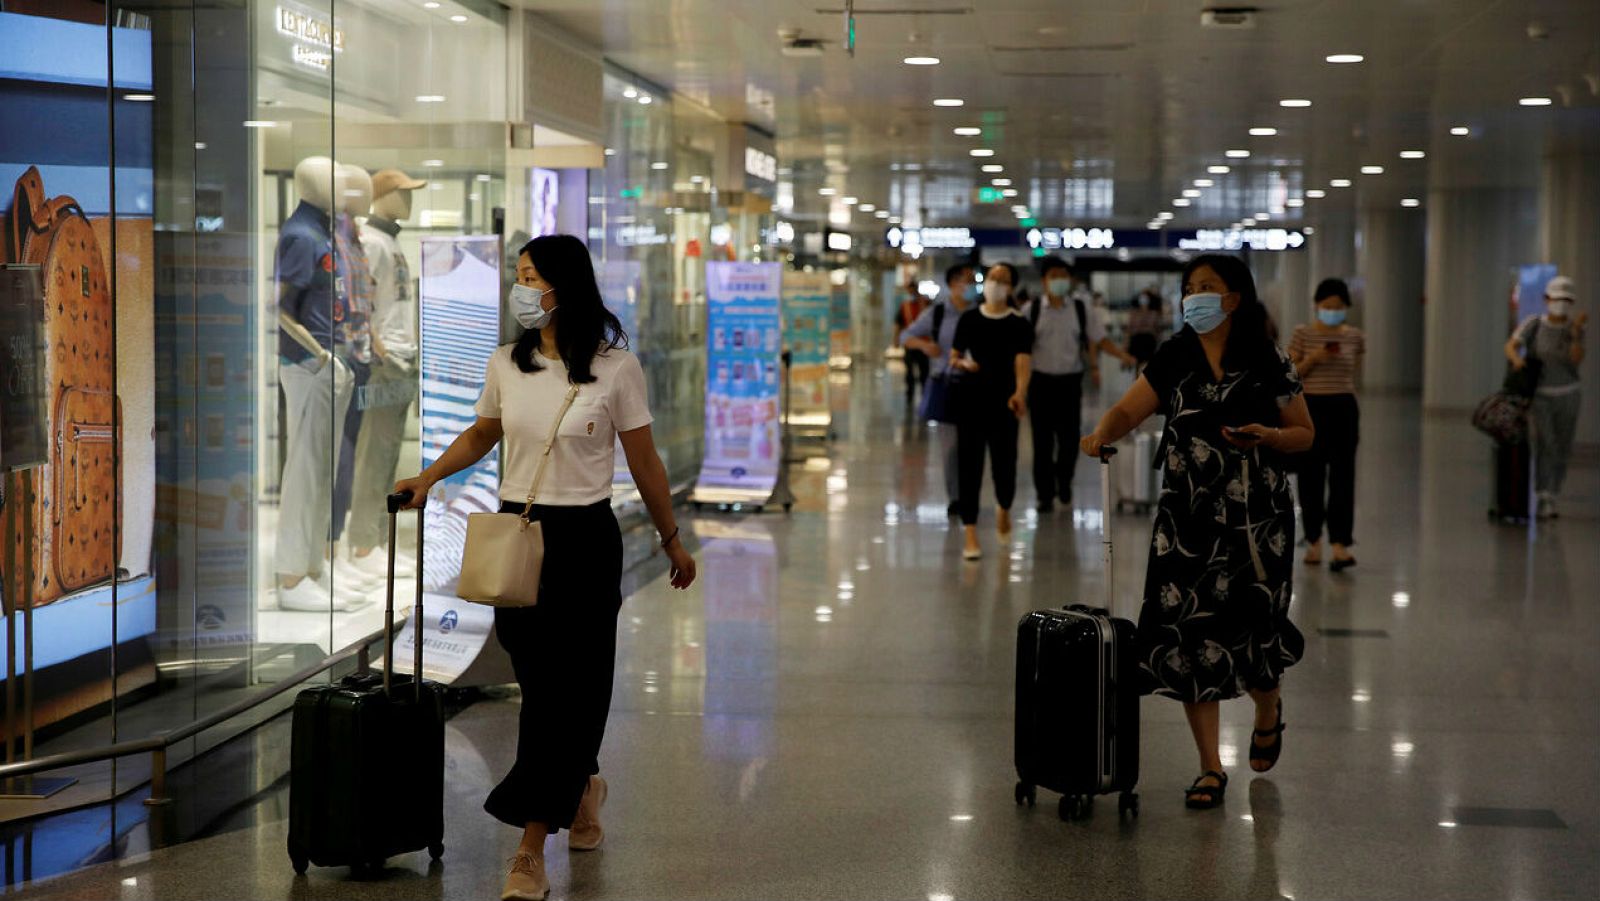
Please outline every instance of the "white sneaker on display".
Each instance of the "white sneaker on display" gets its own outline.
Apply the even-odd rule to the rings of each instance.
[[[362,608],[373,602],[373,598],[378,589],[371,588],[361,588],[347,582],[335,586],[333,593],[337,611],[347,611]]]
[[[382,584],[384,578],[369,573],[357,565],[339,557],[334,560],[331,568],[335,585],[346,586],[357,589],[363,592],[372,590]]]
[[[381,580],[385,578],[387,573],[387,551],[384,547],[374,548],[367,556],[357,556],[353,554],[350,559],[350,565],[366,575]],[[397,557],[397,570],[400,562]]]
[[[277,590],[280,609],[290,611],[329,612],[331,603],[334,609],[342,609],[339,605],[339,601],[331,599],[327,588],[316,580],[308,577],[301,580],[293,587],[284,587],[280,585]]]

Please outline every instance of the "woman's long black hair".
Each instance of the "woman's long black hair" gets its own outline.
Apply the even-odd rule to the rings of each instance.
[[[1232,293],[1240,295],[1240,303],[1231,315],[1232,322],[1224,354],[1224,365],[1246,367],[1276,359],[1276,347],[1270,336],[1267,310],[1260,300],[1253,276],[1247,264],[1238,257],[1220,254],[1204,254],[1191,259],[1183,270],[1182,284],[1186,286],[1195,271],[1203,267],[1211,268]]]
[[[567,367],[571,384],[593,383],[592,362],[596,355],[612,348],[628,349],[629,340],[618,317],[605,306],[600,294],[588,249],[581,240],[571,235],[551,235],[533,238],[518,253],[527,257],[556,295],[558,326],[556,342],[559,355]],[[542,337],[537,329],[528,329],[516,340],[511,357],[521,372],[530,373],[543,369],[536,360]]]

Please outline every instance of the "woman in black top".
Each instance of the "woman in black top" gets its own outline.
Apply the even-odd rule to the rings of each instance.
[[[957,425],[959,485],[958,505],[965,533],[964,559],[975,560],[982,556],[976,528],[986,446],[991,455],[997,507],[997,529],[1002,541],[1009,540],[1012,529],[1009,510],[1015,495],[1019,421],[1026,411],[1026,399],[1031,368],[1032,324],[1010,305],[1016,270],[1005,263],[990,268],[985,279],[983,304],[962,314],[953,337],[950,370],[959,374],[953,388]]]
[[[1185,328],[1159,347],[1139,379],[1081,443],[1084,453],[1094,457],[1158,410],[1165,415],[1163,478],[1138,630],[1138,660],[1152,692],[1183,702],[1204,773],[1187,790],[1187,806],[1208,809],[1222,803],[1227,781],[1219,755],[1219,701],[1248,693],[1257,705],[1249,761],[1257,773],[1271,769],[1282,749],[1281,675],[1304,653],[1304,639],[1289,619],[1295,510],[1288,482],[1289,455],[1307,449],[1313,441],[1313,427],[1294,365],[1266,336],[1266,316],[1247,265],[1232,256],[1200,256],[1187,265],[1183,280]]]

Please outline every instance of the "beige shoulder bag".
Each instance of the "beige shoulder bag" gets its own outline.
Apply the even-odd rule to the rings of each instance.
[[[462,567],[457,589],[458,598],[497,607],[523,607],[536,606],[544,556],[543,524],[532,519],[532,508],[545,476],[553,447],[561,424],[576,399],[579,386],[571,385],[545,443],[523,513],[478,513],[469,515]]]

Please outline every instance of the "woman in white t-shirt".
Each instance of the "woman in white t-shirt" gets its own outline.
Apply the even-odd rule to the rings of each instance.
[[[545,480],[533,509],[544,528],[546,551],[537,606],[495,609],[496,635],[511,657],[524,696],[516,763],[484,804],[489,814],[524,831],[501,897],[537,901],[550,892],[543,861],[546,837],[566,827],[571,850],[594,850],[604,836],[598,818],[607,790],[596,760],[607,720],[613,679],[623,551],[618,524],[611,507],[615,441],[620,439],[632,474],[670,558],[672,587],[686,589],[696,577],[695,562],[683,546],[674,518],[667,475],[652,441],[644,375],[617,318],[603,305],[587,247],[572,235],[553,235],[532,239],[520,252],[510,308],[527,331],[513,344],[501,347],[491,356],[475,422],[424,473],[395,487],[412,492],[418,507],[434,484],[475,463],[504,440],[504,468],[500,491],[503,511],[522,511],[543,445],[570,385],[579,387],[575,401],[560,426]]]

